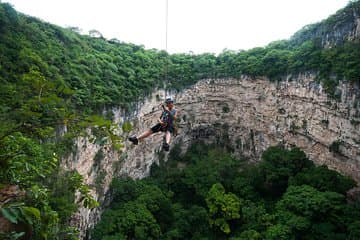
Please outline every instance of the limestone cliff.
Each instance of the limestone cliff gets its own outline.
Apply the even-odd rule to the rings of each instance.
[[[351,41],[359,41],[360,37],[360,5],[359,1],[349,2],[347,7],[340,10],[326,19],[318,23],[313,24],[306,26],[301,30],[294,34],[294,35],[290,40],[295,44],[300,44],[306,41],[311,40],[319,40],[319,43],[324,47],[330,47],[343,44],[344,42]]]
[[[235,154],[255,162],[259,160],[261,153],[271,145],[282,144],[289,147],[295,145],[299,147],[317,164],[324,164],[354,178],[360,183],[360,95],[359,86],[341,83],[338,88],[341,93],[341,100],[337,101],[328,97],[320,85],[314,80],[315,76],[310,73],[297,76],[288,76],[288,81],[278,82],[271,82],[267,79],[263,78],[252,79],[246,76],[236,79],[230,79],[204,80],[181,92],[171,94],[175,100],[176,107],[180,112],[180,133],[174,140],[172,145],[179,143],[184,151],[194,140],[201,139],[208,142],[217,141],[223,138],[227,138]],[[87,138],[79,138],[76,142],[77,152],[64,162],[69,169],[77,169],[85,178],[87,183],[94,187],[94,194],[104,207],[105,196],[111,180],[114,176],[127,175],[137,179],[149,175],[150,166],[160,158],[162,134],[156,134],[138,145],[134,146],[126,142],[122,153],[115,151],[108,145],[101,146],[93,143]],[[155,91],[151,96],[147,97],[145,101],[137,105],[132,113],[127,113],[119,109],[113,109],[115,122],[120,125],[125,121],[131,121],[135,127],[130,134],[139,134],[155,123],[160,111],[159,105],[164,98],[164,91]],[[85,230],[91,227],[98,220],[101,208],[91,211],[82,208],[74,218],[74,222],[81,229],[84,237]],[[118,133],[126,137],[127,133]],[[102,158],[96,157],[101,152]]]

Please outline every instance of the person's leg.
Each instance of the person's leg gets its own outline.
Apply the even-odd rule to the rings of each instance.
[[[163,148],[165,152],[166,150],[166,152],[169,151],[170,147],[169,143],[170,143],[171,134],[170,131],[167,130],[164,135],[164,140],[165,140],[163,144]]]
[[[158,124],[156,125],[142,133],[139,137],[133,136],[128,138],[128,140],[135,144],[136,145],[138,144],[139,140],[142,140],[146,138],[154,133],[158,132],[159,130],[160,132],[161,126],[162,125]]]
[[[145,139],[146,138],[152,134],[153,134],[152,130],[150,129],[149,129],[144,132],[138,137],[136,138],[139,140]]]
[[[170,131],[166,131],[165,135],[165,139],[167,144],[170,144],[171,136],[171,135]]]
[[[128,138],[128,140],[132,142],[133,144],[137,145],[140,140],[142,140],[147,137],[151,135],[152,133],[153,135],[153,131],[150,129],[148,130],[147,130],[140,135],[139,137],[133,136]]]

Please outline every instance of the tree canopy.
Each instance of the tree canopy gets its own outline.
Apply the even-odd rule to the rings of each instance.
[[[191,146],[188,152],[183,155],[173,154],[166,163],[162,162],[159,166],[153,165],[150,177],[140,180],[133,180],[125,178],[114,179],[111,188],[113,198],[109,208],[105,210],[100,221],[91,232],[95,240],[102,240],[121,235],[125,239],[133,239],[137,227],[142,228],[142,223],[134,223],[134,216],[141,214],[148,227],[139,231],[148,235],[137,235],[136,239],[227,239],[351,239],[359,237],[357,229],[359,213],[359,202],[346,202],[345,192],[356,185],[354,181],[322,166],[314,166],[298,148],[288,149],[281,147],[270,147],[263,153],[261,162],[255,165],[231,157],[227,150],[220,146],[198,143]],[[133,223],[130,230],[122,228],[122,222]],[[330,179],[334,181],[324,187],[320,184]],[[311,174],[311,179],[303,178],[309,174]],[[131,208],[135,204],[137,208]]]

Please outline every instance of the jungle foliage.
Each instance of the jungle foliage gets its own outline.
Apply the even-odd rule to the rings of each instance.
[[[111,188],[112,199],[110,207],[102,214],[101,220],[93,230],[92,235],[95,240],[116,239],[275,239],[358,239],[360,235],[356,229],[360,215],[360,202],[346,202],[346,191],[355,186],[355,181],[323,166],[315,166],[298,147],[288,150],[281,147],[270,147],[263,153],[261,162],[255,165],[234,158],[223,148],[198,143],[191,146],[188,152],[183,156],[173,153],[168,161],[152,167],[151,176],[141,180],[122,178],[114,179]]]
[[[86,35],[79,34],[76,28],[65,29],[17,12],[7,3],[0,3],[0,190],[9,186],[19,186],[25,193],[22,199],[1,206],[1,215],[14,224],[23,224],[34,239],[76,239],[76,230],[69,227],[70,217],[79,206],[96,207],[97,203],[91,196],[89,187],[84,184],[81,176],[76,171],[66,171],[60,168],[60,159],[72,153],[74,138],[88,134],[83,130],[91,127],[95,142],[100,144],[109,143],[116,150],[120,150],[122,138],[115,134],[117,126],[112,123],[111,107],[119,106],[130,111],[134,102],[140,99],[157,87],[163,87],[165,82],[168,88],[179,90],[195,83],[200,79],[217,78],[237,78],[243,75],[268,77],[272,81],[282,80],[286,75],[307,72],[315,72],[329,94],[336,96],[336,89],[339,79],[358,83],[360,76],[360,46],[358,42],[346,42],[335,47],[324,49],[316,36],[305,30],[295,36],[307,36],[300,41],[276,41],[263,48],[235,51],[225,50],[218,55],[208,53],[197,55],[187,53],[170,55],[164,51],[153,49],[146,49],[142,46],[122,42],[116,39],[106,40],[95,30]],[[244,215],[236,211],[243,206],[245,198],[227,185],[232,179],[222,179],[222,174],[236,174],[231,170],[214,175],[194,167],[191,171],[201,172],[204,178],[186,178],[189,184],[200,184],[198,189],[185,188],[183,194],[178,193],[179,198],[188,199],[186,194],[195,194],[196,203],[192,209],[182,206],[183,200],[174,205],[165,194],[158,197],[172,208],[180,210],[173,212],[175,219],[189,218],[186,224],[199,221],[189,216],[189,212],[195,212],[199,219],[210,217],[212,222],[197,226],[201,234],[209,229],[219,235],[232,231],[232,222],[242,221]],[[143,215],[145,223],[139,223],[139,228],[135,230],[125,223],[118,223],[122,230],[131,231],[138,236],[148,235],[154,237],[168,235],[191,234],[188,228],[179,227],[175,232],[167,233],[167,224],[159,224],[155,209],[143,204],[153,199],[143,196],[142,202],[127,201],[129,211],[120,213],[119,219],[128,216]],[[349,13],[359,10],[360,1],[352,3],[324,22],[328,32],[339,22],[348,21]],[[286,186],[287,172],[282,175],[266,176],[278,186],[275,192],[281,197]],[[293,230],[280,223],[269,229],[269,236],[285,235]],[[7,239],[19,239],[25,232],[13,232],[0,237]],[[256,236],[263,234],[262,230],[249,230],[241,236]],[[221,206],[228,202],[232,208],[222,213]],[[124,132],[131,130],[132,125],[128,123],[121,126]],[[227,168],[224,164],[236,164],[227,159],[217,167]],[[156,185],[149,187],[157,193],[164,191]],[[247,190],[255,199],[258,191]],[[79,198],[74,197],[76,192],[80,194]],[[204,207],[212,209],[210,214]],[[207,195],[211,188],[212,197]],[[357,229],[352,224],[350,229]],[[120,235],[116,237],[111,239],[120,239]],[[306,174],[302,180],[307,180]]]

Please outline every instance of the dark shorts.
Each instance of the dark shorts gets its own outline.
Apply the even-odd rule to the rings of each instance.
[[[152,127],[151,126],[151,131],[154,133],[159,132],[159,131],[163,132],[170,131],[168,132],[172,133],[174,132],[174,128],[172,126],[162,127],[160,123],[157,124]]]

